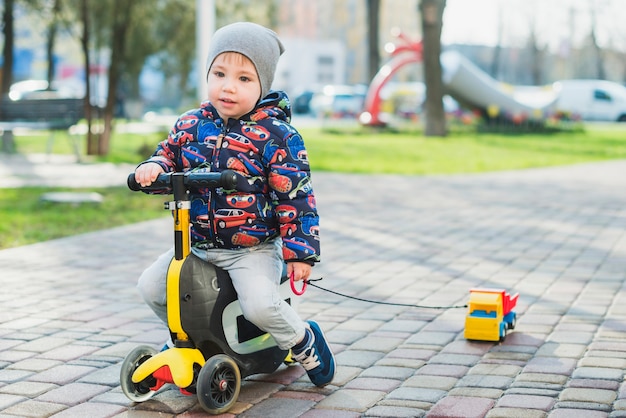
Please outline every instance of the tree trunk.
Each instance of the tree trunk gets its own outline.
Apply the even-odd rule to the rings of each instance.
[[[379,36],[379,20],[380,0],[367,0],[367,7],[368,51],[368,80],[371,81],[378,71],[380,67]]]
[[[443,107],[443,92],[442,71],[440,59],[441,51],[441,43],[442,19],[446,1],[444,0],[421,0],[419,6],[421,17],[423,36],[423,55],[424,77],[426,86],[425,113],[425,136],[447,136],[445,114]]]
[[[55,74],[54,61],[54,49],[58,27],[58,19],[60,14],[61,6],[61,0],[54,0],[51,19],[48,29],[48,33],[46,49],[47,57],[47,79],[49,88],[52,88],[52,83],[54,79]]]
[[[8,93],[12,82],[13,57],[14,41],[14,24],[13,20],[14,0],[4,0],[4,9],[2,21],[4,42],[2,76],[0,83],[0,87],[2,95]]]
[[[108,78],[108,84],[107,99],[104,114],[104,129],[100,138],[98,150],[98,155],[107,155],[110,147],[110,140],[113,129],[114,115],[116,100],[117,89],[121,71],[120,64],[124,61],[126,43],[125,42],[131,18],[134,2],[125,0],[116,0],[114,4],[115,9],[113,15],[114,16],[112,28],[111,55]]]
[[[94,133],[92,128],[93,124],[93,114],[90,99],[91,95],[90,76],[90,65],[91,59],[89,50],[90,38],[90,32],[91,28],[89,14],[89,0],[81,0],[81,16],[83,24],[83,30],[81,38],[81,46],[83,53],[83,61],[85,76],[85,93],[84,102],[85,116],[87,123],[87,128],[86,151],[87,155],[96,155],[98,152],[98,139],[97,134]]]

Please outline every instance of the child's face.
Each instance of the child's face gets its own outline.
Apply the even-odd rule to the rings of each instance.
[[[261,92],[261,84],[254,65],[248,58],[238,53],[226,52],[217,56],[211,66],[208,77],[208,98],[223,119],[237,119],[248,113],[253,109],[260,98]]]

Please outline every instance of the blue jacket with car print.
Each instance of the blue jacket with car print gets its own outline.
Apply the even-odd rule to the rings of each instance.
[[[285,261],[303,261],[312,263],[320,260],[319,222],[306,151],[302,137],[289,123],[291,115],[289,100],[283,91],[271,91],[250,113],[237,120],[230,119],[226,127],[211,102],[203,102],[200,108],[189,111],[180,116],[165,141],[160,143],[152,157],[146,161],[159,163],[166,172],[197,170],[216,172],[231,169],[238,173],[237,187],[233,190],[196,189],[190,191],[192,225],[191,232],[192,245],[202,248],[226,248],[233,249],[254,246],[279,236],[283,239],[283,254]]]

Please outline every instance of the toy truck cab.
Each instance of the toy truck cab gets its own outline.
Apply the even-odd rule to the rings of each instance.
[[[519,294],[515,294],[512,298],[507,291],[499,289],[472,289],[470,292],[470,298],[468,306],[468,313],[466,317],[464,335],[466,339],[474,340],[493,341],[501,341],[505,338],[507,329],[514,329],[516,321],[516,314],[513,310],[517,302]]]

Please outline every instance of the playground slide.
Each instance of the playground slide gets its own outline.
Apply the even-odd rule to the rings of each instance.
[[[543,119],[554,111],[558,97],[558,93],[551,85],[545,86],[514,86],[496,81],[456,51],[446,51],[441,54],[442,78],[446,92],[464,106],[484,110],[489,117],[503,116],[510,119],[517,118],[539,120]]]

